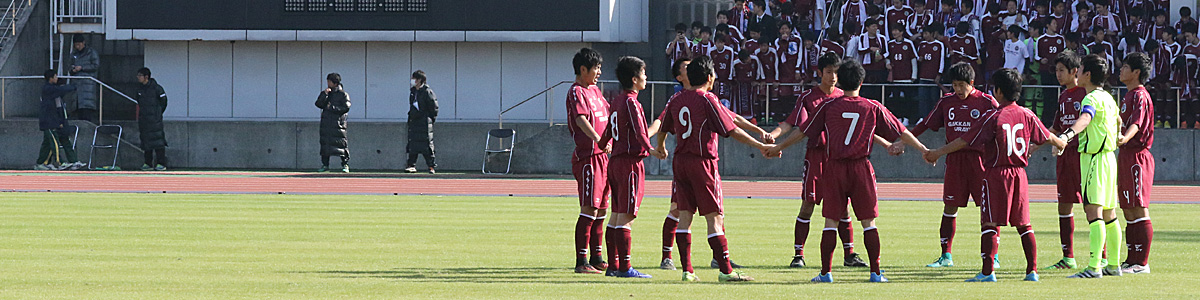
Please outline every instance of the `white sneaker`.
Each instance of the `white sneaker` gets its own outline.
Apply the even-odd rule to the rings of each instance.
[[[1147,266],[1138,265],[1134,264],[1136,265],[1130,265],[1126,267],[1121,269],[1122,273],[1135,274],[1150,273],[1150,268]]]
[[[53,166],[45,164],[36,164],[33,169],[35,170],[42,171],[54,170],[55,169]]]
[[[78,170],[87,166],[87,164],[86,163],[78,162],[78,161],[69,165],[69,170]]]
[[[414,167],[409,167],[403,170],[407,173],[416,173],[417,171],[418,170]]]

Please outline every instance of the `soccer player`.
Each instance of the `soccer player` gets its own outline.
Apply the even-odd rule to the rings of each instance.
[[[982,122],[971,127],[970,131],[941,148],[929,152],[924,156],[927,162],[935,163],[939,156],[970,146],[986,148],[985,161],[987,168],[983,180],[984,198],[981,207],[981,251],[983,259],[982,272],[967,282],[995,282],[994,262],[998,249],[998,226],[1013,225],[1020,235],[1027,263],[1025,281],[1039,281],[1036,271],[1036,240],[1029,221],[1028,183],[1025,170],[1029,154],[1036,149],[1034,145],[1040,145],[1048,142],[1057,147],[1065,147],[1065,142],[1051,135],[1033,112],[1017,104],[1021,91],[1021,75],[1012,69],[1001,69],[992,76],[995,97],[1000,101],[1000,107],[987,112]]]
[[[804,182],[802,190],[802,204],[794,228],[794,244],[795,254],[788,267],[799,268],[805,267],[804,254],[804,247],[809,233],[810,221],[815,205],[821,204],[822,198],[819,189],[822,185],[820,180],[822,167],[827,156],[824,135],[809,139],[802,172]],[[795,105],[789,117],[770,133],[773,140],[788,133],[793,129],[807,119],[824,103],[843,96],[843,91],[835,86],[837,79],[837,72],[841,63],[841,57],[833,53],[826,53],[819,58],[817,62],[820,72],[820,84],[816,87],[805,91]],[[850,267],[866,267],[866,263],[853,250],[853,234],[849,216],[846,214],[839,219],[838,232],[843,242],[844,256],[844,265]]]
[[[691,260],[691,242],[690,227],[693,216],[696,212],[705,217],[708,225],[708,239],[714,257],[719,263],[719,281],[749,281],[753,278],[733,269],[729,261],[727,242],[724,233],[722,197],[719,172],[717,165],[719,157],[716,138],[721,137],[732,137],[738,141],[762,150],[768,149],[772,145],[764,145],[736,127],[728,112],[724,111],[715,96],[707,91],[715,79],[711,58],[701,57],[692,61],[688,66],[689,88],[673,98],[667,105],[662,121],[662,131],[657,134],[657,148],[663,147],[667,133],[675,134],[676,138],[676,155],[672,162],[675,179],[673,193],[680,211],[676,240],[680,249],[684,281],[698,281]]]
[[[662,228],[663,233],[662,244],[662,255],[660,259],[660,269],[667,270],[675,270],[674,262],[672,258],[672,253],[679,217],[678,219],[677,200],[675,197],[671,197],[670,207]],[[669,99],[673,99],[685,90],[692,89],[687,79],[686,69],[691,60],[689,59],[676,61],[672,68],[672,74],[678,83],[680,83],[684,90],[679,91]],[[666,115],[665,109],[660,116],[650,126],[648,130],[649,136],[654,136],[660,131],[661,121]],[[666,158],[667,154],[664,147],[653,148],[659,151],[653,151],[650,153],[660,160]]]
[[[983,201],[984,168],[983,159],[984,146],[972,144],[947,154],[943,190],[943,200],[944,206],[940,229],[941,256],[926,267],[954,267],[953,257],[951,253],[956,227],[956,219],[959,208],[968,206],[968,198],[973,199],[976,206],[981,206]],[[912,135],[918,136],[929,130],[936,131],[944,127],[946,144],[952,142],[960,138],[982,119],[983,114],[999,105],[993,97],[974,88],[975,73],[973,67],[966,63],[958,63],[951,66],[946,74],[952,85],[953,93],[944,95],[930,113],[912,129]]]
[[[631,224],[636,217],[643,197],[645,178],[645,169],[642,161],[654,150],[651,146],[643,110],[637,98],[638,92],[646,87],[645,63],[640,58],[627,56],[619,59],[616,72],[622,89],[621,95],[613,101],[609,111],[609,130],[605,130],[599,144],[613,143],[608,171],[608,182],[613,183],[610,189],[614,216],[609,221],[606,239],[608,243],[610,264],[605,275],[629,278],[651,278],[650,275],[642,273],[631,267]]]
[[[1124,130],[1118,142],[1120,149],[1117,159],[1118,170],[1117,175],[1120,204],[1127,223],[1127,243],[1128,247],[1127,260],[1121,265],[1122,273],[1150,273],[1148,260],[1153,234],[1153,229],[1148,212],[1149,199],[1154,177],[1155,164],[1153,155],[1149,151],[1153,143],[1154,123],[1153,117],[1154,107],[1150,95],[1144,86],[1152,72],[1151,59],[1144,53],[1134,53],[1126,56],[1120,75],[1121,80],[1129,89],[1120,107]]]
[[[884,15],[885,33],[893,34],[889,37],[893,40],[897,38],[894,33],[898,28],[903,34],[907,29],[907,23],[909,16],[914,14],[914,10],[906,4],[905,6],[906,0],[891,0],[893,5],[886,8]]]
[[[577,254],[576,273],[599,274],[609,265],[601,259],[601,239],[604,233],[604,221],[608,204],[609,187],[607,183],[608,158],[605,154],[611,150],[608,144],[600,144],[601,138],[600,132],[607,131],[609,106],[596,83],[601,73],[602,56],[591,48],[583,48],[572,58],[576,79],[567,97],[566,104],[568,112],[569,128],[575,144],[572,159],[572,172],[576,180],[581,209],[575,232],[575,243]],[[591,252],[590,260],[586,257],[590,246]]]
[[[1102,250],[1107,246],[1109,259],[1113,261],[1120,261],[1121,230],[1116,222],[1117,192],[1117,167],[1115,154],[1121,121],[1116,102],[1111,95],[1101,87],[1107,79],[1109,66],[1103,56],[1094,54],[1083,57],[1078,75],[1079,83],[1088,93],[1083,99],[1081,113],[1075,124],[1058,137],[1068,141],[1078,135],[1079,140],[1081,189],[1085,212],[1088,219],[1091,257],[1087,267],[1082,271],[1068,278],[1099,278],[1105,275],[1121,276],[1121,270],[1116,266],[1105,267],[1101,263]]]
[[[713,61],[717,76],[717,82],[712,92],[716,94],[723,103],[730,101],[731,97],[733,72],[733,64],[738,51],[727,45],[723,39],[724,35],[719,33],[716,40],[716,46],[705,55],[710,57]],[[675,64],[672,72],[676,75],[677,79],[681,77],[686,77],[686,71],[679,71],[681,64]],[[686,63],[682,65],[685,68]],[[679,82],[685,81],[685,78]]]
[[[906,17],[906,30],[909,35],[914,36],[921,35],[924,31],[926,26],[933,24],[933,16],[926,8],[926,0],[915,0],[912,4],[914,8],[914,12]]]
[[[1068,141],[1067,147],[1056,159],[1057,196],[1060,236],[1063,258],[1046,269],[1073,269],[1077,267],[1073,249],[1073,241],[1075,226],[1073,211],[1073,204],[1082,203],[1078,144],[1078,141]],[[1058,84],[1065,87],[1058,100],[1058,106],[1050,131],[1056,135],[1065,131],[1074,125],[1080,114],[1083,98],[1088,94],[1084,88],[1079,86],[1076,76],[1080,66],[1079,57],[1074,51],[1067,51],[1059,54],[1055,59],[1055,72]]]
[[[821,245],[822,269],[812,282],[832,282],[831,270],[839,220],[847,214],[847,204],[852,205],[856,216],[863,226],[864,241],[870,261],[870,282],[887,282],[880,269],[880,242],[875,220],[878,215],[876,185],[873,169],[869,161],[870,145],[877,134],[886,140],[902,139],[904,143],[914,146],[922,152],[928,151],[883,105],[874,100],[859,97],[859,89],[865,77],[865,69],[856,61],[851,60],[843,63],[838,70],[838,86],[844,90],[844,96],[824,103],[800,126],[801,130],[793,131],[783,142],[763,154],[768,157],[778,157],[783,149],[798,142],[807,136],[817,138],[823,135],[829,141],[822,173],[827,181],[822,187],[823,200],[822,215],[826,218]]]

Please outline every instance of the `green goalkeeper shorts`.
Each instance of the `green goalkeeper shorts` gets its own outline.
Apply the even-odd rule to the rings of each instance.
[[[1105,210],[1116,208],[1118,204],[1117,179],[1117,166],[1116,157],[1114,152],[1109,151],[1095,154],[1080,153],[1081,188],[1084,204],[1101,205]]]

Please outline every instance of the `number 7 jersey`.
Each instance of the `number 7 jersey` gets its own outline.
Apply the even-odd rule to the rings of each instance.
[[[896,140],[906,129],[895,116],[877,101],[860,97],[846,96],[826,102],[820,106],[814,114],[799,127],[808,138],[819,137],[821,133],[825,133],[827,145],[826,149],[829,160],[855,160],[869,157],[874,135],[878,135],[888,140]]]
[[[674,134],[676,138],[675,154],[686,154],[709,159],[719,158],[717,137],[727,137],[736,128],[729,112],[719,102],[715,95],[706,91],[685,90],[680,92],[669,101],[661,119],[663,131]]]
[[[980,147],[984,149],[983,163],[987,168],[1008,167],[1017,167],[1022,168],[1028,165],[1027,157],[1031,144],[1044,144],[1047,140],[1050,133],[1042,124],[1039,118],[1027,109],[1018,105],[1014,101],[995,109],[988,111],[983,118],[983,122],[975,124],[962,138],[973,147]]]

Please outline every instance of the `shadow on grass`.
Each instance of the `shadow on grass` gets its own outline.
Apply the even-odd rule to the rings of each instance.
[[[1172,243],[1176,242],[1185,243],[1195,243],[1200,241],[1197,237],[1200,237],[1200,231],[1191,231],[1171,230],[1166,231],[1154,231],[1154,242],[1168,242]]]

